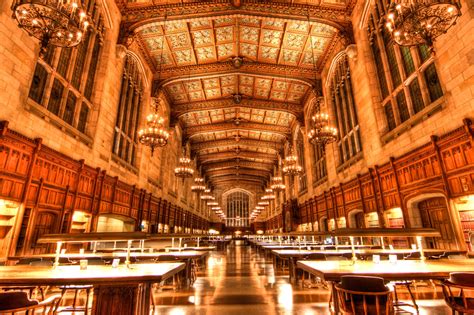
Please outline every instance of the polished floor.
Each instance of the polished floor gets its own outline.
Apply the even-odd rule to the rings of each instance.
[[[298,285],[290,285],[288,276],[280,272],[275,272],[271,259],[256,251],[249,246],[245,246],[239,242],[234,242],[229,245],[225,251],[216,251],[211,253],[206,267],[198,273],[198,277],[195,283],[189,289],[173,290],[162,290],[155,294],[155,314],[178,315],[190,314],[221,315],[243,314],[247,315],[288,314],[308,315],[313,314],[330,314],[328,306],[329,293],[326,289],[310,288],[302,288]],[[439,287],[436,294],[430,286],[423,286],[416,289],[417,300],[420,307],[420,314],[434,315],[451,314],[450,310],[439,297]]]

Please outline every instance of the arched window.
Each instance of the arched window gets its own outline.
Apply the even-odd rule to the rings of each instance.
[[[244,192],[239,191],[232,193],[227,196],[226,211],[226,226],[242,227],[249,226],[249,203],[250,199],[248,194]]]
[[[120,97],[114,135],[113,152],[116,157],[129,164],[135,166],[136,153],[138,144],[137,132],[141,106],[143,89],[143,79],[136,60],[132,55],[127,54],[125,61],[120,92]]]
[[[360,131],[358,121],[356,108],[353,93],[350,70],[347,57],[344,53],[337,62],[329,78],[330,99],[334,109],[339,135],[338,147],[339,151],[339,163],[343,164],[358,154],[362,150],[360,138]]]
[[[307,177],[305,161],[304,146],[304,142],[303,137],[301,132],[298,132],[298,135],[296,141],[296,148],[298,160],[299,165],[301,165],[303,171],[301,175],[299,177],[299,193],[303,192],[307,190]]]
[[[50,45],[44,56],[38,59],[29,92],[29,102],[33,111],[43,115],[53,113],[49,117],[58,124],[65,127],[69,126],[85,134],[88,134],[88,125],[90,113],[93,108],[92,98],[102,46],[102,32],[104,28],[104,23],[94,0],[84,0],[82,5],[93,19],[95,27],[93,31],[88,31],[82,43],[77,48],[55,48]]]
[[[436,107],[435,101],[442,97],[443,93],[432,57],[427,47],[423,45],[412,47],[399,46],[393,43],[388,32],[385,27],[383,18],[388,10],[389,1],[376,0],[375,6],[370,16],[368,26],[368,35],[376,69],[382,101],[382,106],[386,120],[386,131],[390,131],[421,112],[425,113],[430,104]]]

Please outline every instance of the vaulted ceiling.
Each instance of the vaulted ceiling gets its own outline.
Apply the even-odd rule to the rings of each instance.
[[[121,42],[126,45],[136,45],[154,73],[154,94],[162,93],[170,105],[170,120],[182,128],[183,140],[189,142],[203,175],[214,188],[228,187],[237,185],[263,188],[272,175],[280,153],[296,124],[303,122],[303,107],[310,97],[314,86],[337,41],[351,33],[350,15],[356,0],[326,0],[258,1],[254,0],[182,1],[116,0],[122,13]]]

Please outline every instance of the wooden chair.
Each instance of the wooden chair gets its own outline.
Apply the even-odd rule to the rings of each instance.
[[[394,310],[391,292],[388,287],[384,284],[384,279],[379,277],[357,276],[341,276],[341,283],[335,285],[336,293],[336,297],[335,298],[341,312],[346,315],[384,315],[393,314]]]
[[[450,274],[450,278],[442,282],[443,295],[447,304],[452,310],[453,315],[457,312],[460,314],[474,314],[474,272],[468,273],[455,272]]]
[[[20,291],[15,292],[8,292],[0,293],[0,314],[4,314],[13,315],[17,314],[34,315],[42,314],[43,315],[51,315],[56,314],[57,309],[61,298],[59,295],[54,295],[41,302],[34,300],[29,299],[26,292]]]

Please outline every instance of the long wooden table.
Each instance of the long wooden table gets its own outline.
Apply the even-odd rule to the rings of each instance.
[[[161,257],[170,257],[170,260],[178,260],[186,263],[186,279],[189,285],[192,283],[192,269],[193,261],[200,260],[205,264],[205,257],[209,255],[209,251],[196,251],[182,250],[184,251],[162,252],[155,252],[151,253],[147,252],[138,252],[130,253],[130,257],[139,260],[158,259]],[[101,253],[97,252],[95,253],[87,252],[83,254],[77,253],[70,253],[60,254],[59,258],[65,258],[72,261],[77,261],[83,259],[97,259],[112,260],[118,258],[122,260],[127,257],[127,253],[123,252]],[[49,254],[45,254],[18,256],[12,256],[8,257],[8,260],[13,261],[23,259],[33,259],[37,258],[42,259],[49,259],[53,260],[57,255],[50,253]]]
[[[350,259],[353,253],[351,249],[335,250],[297,250],[286,249],[282,250],[272,250],[274,266],[276,267],[277,263],[277,258],[288,260],[289,264],[289,272],[290,282],[296,280],[297,273],[296,270],[296,261],[304,258],[312,254],[315,254],[327,256],[343,256]],[[364,258],[374,255],[386,256],[393,255],[397,255],[399,259],[408,258],[412,255],[419,253],[419,250],[409,249],[355,249],[354,252],[356,256]],[[449,255],[465,253],[465,251],[457,250],[431,249],[425,249],[424,254],[429,257],[436,256],[446,257]]]
[[[114,267],[108,266],[88,266],[86,270],[80,270],[80,266],[60,266],[54,269],[43,266],[0,266],[0,286],[23,285],[72,285],[89,284],[94,286],[94,298],[92,310],[93,315],[113,314],[118,315],[142,315],[150,313],[150,305],[151,285],[162,281],[185,269],[185,263],[158,263],[154,264],[145,264]]]
[[[383,261],[376,263],[369,261],[297,261],[297,267],[327,281],[331,282],[334,307],[335,314],[338,314],[339,309],[338,307],[334,283],[339,281],[343,275],[378,276],[390,281],[397,280],[423,280],[444,279],[448,278],[451,272],[474,272],[474,260],[468,259],[441,259],[437,260],[428,260],[424,261],[418,260],[403,260],[392,263],[388,261]]]

